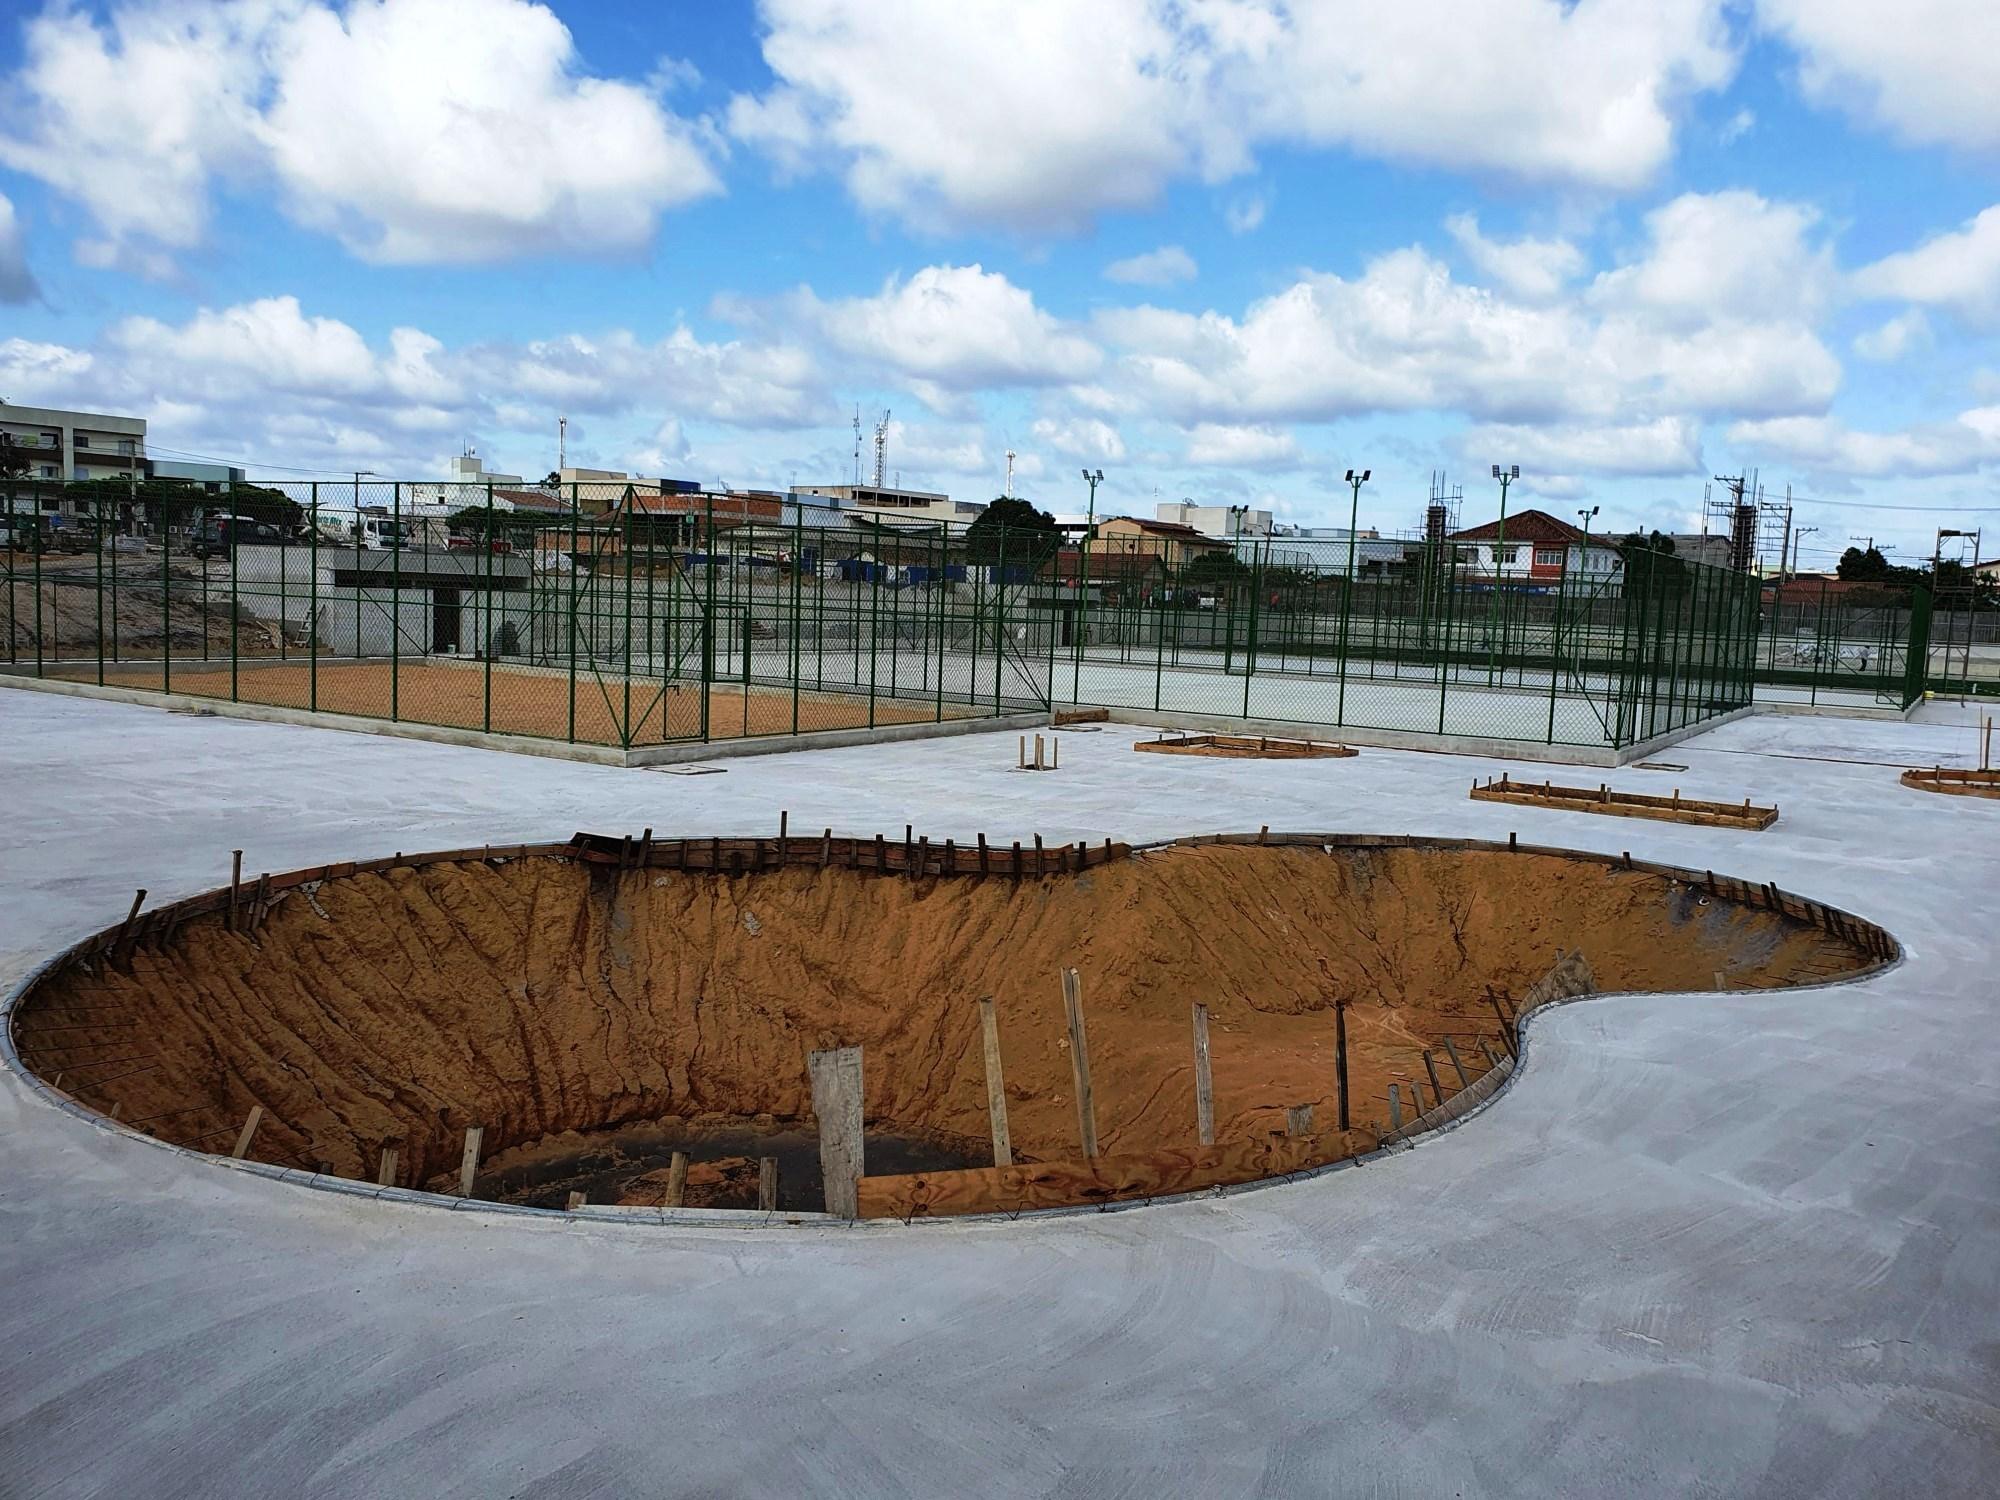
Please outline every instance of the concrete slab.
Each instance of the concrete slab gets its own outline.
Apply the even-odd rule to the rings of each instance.
[[[118,919],[139,883],[163,901],[218,884],[237,846],[251,869],[641,825],[731,835],[791,827],[1134,840],[1262,826],[1528,838],[1766,879],[1881,920],[1909,949],[1905,964],[1864,983],[1795,992],[1597,999],[1536,1015],[1519,1080],[1465,1126],[1351,1169],[1207,1200],[1004,1224],[729,1227],[453,1212],[392,1195],[333,1194],[158,1148],[65,1114],[15,1076],[0,1077],[0,1470],[10,1496],[1301,1493],[1975,1496],[2000,1472],[2000,1130],[2000,1034],[1990,1018],[2000,806],[1907,792],[1894,768],[1961,751],[1966,725],[1746,718],[1672,750],[1685,794],[1777,801],[1784,816],[1761,834],[1471,803],[1465,758],[1368,749],[1355,759],[1284,763],[1133,755],[1134,730],[1066,731],[1061,772],[1014,775],[1012,740],[987,736],[760,757],[696,779],[30,694],[1,696],[0,983],[10,988],[46,953]],[[1611,770],[1613,786],[1656,791],[1662,772]]]

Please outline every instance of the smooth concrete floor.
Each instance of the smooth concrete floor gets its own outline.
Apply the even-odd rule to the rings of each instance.
[[[1758,834],[1470,802],[1465,789],[1504,762],[1402,752],[1290,764],[1132,755],[1133,729],[1065,734],[1060,773],[1013,773],[1011,734],[769,757],[688,778],[0,691],[0,983],[11,989],[43,955],[121,918],[137,884],[161,901],[221,883],[234,846],[252,870],[591,830],[729,834],[795,828],[1136,840],[1218,829],[1385,831],[1532,839],[1751,876],[1866,913],[1902,938],[1908,961],[1864,983],[1793,992],[1609,997],[1538,1014],[1520,1079],[1467,1125],[1381,1162],[1219,1198],[1007,1223],[730,1229],[606,1225],[377,1202],[235,1172],[64,1114],[12,1072],[0,1077],[0,1493],[10,1497],[854,1495],[1973,1496],[2000,1491],[2000,1031],[1995,1012],[2000,803],[1902,789],[1896,767],[1977,759],[1970,718],[1929,707],[1915,724],[1772,718],[1738,721],[1663,754],[1686,772],[1611,771],[1613,786],[1778,802],[1780,822]]]

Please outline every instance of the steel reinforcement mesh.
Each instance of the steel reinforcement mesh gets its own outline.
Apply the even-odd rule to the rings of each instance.
[[[1755,578],[1644,550],[1622,550],[1613,569],[1493,584],[1454,543],[1316,544],[1266,538],[1232,544],[942,524],[753,495],[682,494],[618,485],[519,488],[366,481],[238,485],[228,496],[169,481],[14,482],[4,497],[5,668],[13,673],[620,748],[985,717],[1073,702],[1160,714],[1600,747],[1636,744],[1746,706],[1767,657]]]

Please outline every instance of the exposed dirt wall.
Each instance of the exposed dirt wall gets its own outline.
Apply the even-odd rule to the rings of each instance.
[[[549,857],[398,869],[306,886],[280,899],[255,939],[227,932],[219,916],[191,920],[164,953],[135,953],[130,974],[69,968],[38,989],[16,1023],[24,1057],[87,1102],[167,1138],[222,1152],[253,1102],[268,1112],[251,1155],[372,1178],[381,1146],[398,1145],[405,1183],[455,1170],[464,1128],[483,1124],[489,1156],[552,1134],[704,1112],[801,1120],[811,1113],[805,1053],[835,1044],[863,1046],[869,1126],[983,1141],[987,1127],[977,999],[997,1000],[1016,1154],[1044,1160],[1076,1154],[1076,1125],[1058,970],[1081,970],[1103,1150],[1140,1151],[1190,1144],[1194,1134],[1190,1002],[1210,1006],[1218,1138],[1284,1130],[1286,1107],[1314,1103],[1318,1130],[1334,1130],[1334,997],[1346,996],[1355,1125],[1386,1127],[1389,1082],[1430,1090],[1420,1054],[1451,1037],[1471,1077],[1505,1044],[1490,994],[1519,997],[1565,949],[1582,949],[1606,992],[1740,988],[1806,982],[1861,968],[1869,958],[1819,929],[1649,874],[1551,856],[1400,848],[1342,849],[1179,846],[1049,880],[904,878],[798,867],[732,878],[590,865]],[[1439,1052],[1447,1093],[1457,1081]]]

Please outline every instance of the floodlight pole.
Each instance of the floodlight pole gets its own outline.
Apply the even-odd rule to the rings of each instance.
[[[1370,479],[1372,471],[1366,469],[1358,472],[1349,469],[1344,478],[1352,486],[1347,567],[1343,587],[1343,608],[1340,641],[1340,676],[1338,692],[1336,724],[1344,724],[1344,700],[1348,665],[1352,603],[1356,581],[1356,558],[1358,515],[1358,498],[1362,485]]]
[[[1497,611],[1505,564],[1505,526],[1508,489],[1512,479],[1519,476],[1519,465],[1505,466],[1492,465],[1492,476],[1499,480],[1501,497],[1498,527],[1494,548],[1494,578],[1489,606],[1488,639],[1489,654],[1488,669],[1488,686],[1494,685],[1496,658],[1496,636]]]
[[[1072,701],[1078,701],[1080,692],[1080,669],[1087,627],[1090,580],[1088,574],[1088,549],[1094,533],[1095,490],[1105,477],[1101,468],[1095,471],[1086,468],[1080,471],[1089,488],[1086,528],[1079,550],[1079,585],[1080,595],[1076,636],[1073,646]]]

